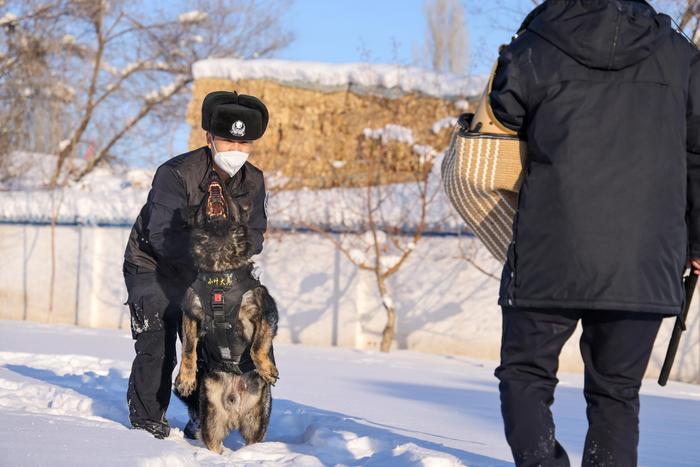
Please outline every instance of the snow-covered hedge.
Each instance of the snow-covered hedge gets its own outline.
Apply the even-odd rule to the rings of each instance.
[[[131,225],[145,202],[154,171],[150,169],[138,169],[119,165],[99,167],[78,182],[54,191],[44,189],[49,180],[56,156],[16,153],[11,158],[20,169],[0,186],[0,222],[27,223],[49,223],[54,212],[58,223],[69,224]],[[366,219],[363,211],[365,188],[336,188],[336,189],[280,191],[269,193],[268,217],[270,228],[295,229],[312,225],[337,230],[362,230]],[[417,184],[392,184],[381,189],[386,198],[382,210],[383,222],[409,232],[415,229],[420,219],[416,203],[420,198]],[[437,157],[431,177],[429,191],[435,195],[429,207],[426,226],[429,232],[454,233],[464,228],[463,222],[453,211],[440,186],[439,168],[441,155]],[[267,181],[268,188],[279,182],[271,175]]]

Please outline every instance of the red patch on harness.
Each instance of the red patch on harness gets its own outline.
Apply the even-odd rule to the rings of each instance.
[[[223,297],[221,293],[215,293],[213,297],[215,303],[220,303],[223,301]]]

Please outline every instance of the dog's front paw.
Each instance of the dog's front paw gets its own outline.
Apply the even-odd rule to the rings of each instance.
[[[177,391],[181,396],[186,397],[192,394],[195,389],[196,385],[196,375],[192,372],[186,372],[180,371],[177,376],[175,382],[175,387]]]
[[[266,383],[274,385],[277,380],[279,376],[279,373],[275,365],[270,364],[256,370],[260,376]]]

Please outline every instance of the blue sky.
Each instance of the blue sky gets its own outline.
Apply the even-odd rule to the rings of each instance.
[[[296,34],[296,39],[289,47],[278,54],[280,58],[341,63],[369,60],[383,62],[404,62],[412,58],[411,46],[423,37],[422,22],[422,0],[358,0],[354,1],[336,0],[296,0],[285,16],[287,27]]]
[[[278,58],[341,63],[364,61],[388,63],[415,64],[416,50],[420,50],[425,38],[424,0],[296,0],[285,14],[285,24],[296,36],[295,41],[287,48],[275,54]],[[486,73],[497,56],[498,45],[507,42],[519,23],[518,11],[527,12],[531,5],[530,0],[504,0],[503,4],[514,11],[505,13],[486,2],[475,0],[465,0],[466,20],[470,37],[473,71],[476,75]]]

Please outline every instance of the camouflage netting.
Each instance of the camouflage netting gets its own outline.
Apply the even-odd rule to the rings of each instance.
[[[218,90],[233,90],[261,98],[269,108],[270,120],[266,135],[257,142],[251,161],[284,188],[327,188],[339,186],[361,186],[368,182],[368,159],[373,155],[381,155],[382,173],[380,183],[412,180],[421,164],[421,155],[433,149],[439,152],[447,146],[452,127],[445,119],[463,112],[464,101],[453,98],[436,98],[417,93],[406,93],[380,88],[371,89],[352,86],[332,89],[283,83],[262,79],[233,81],[215,78],[200,78],[195,81],[187,119],[192,128],[189,141],[190,149],[206,145],[204,133],[201,129],[201,102],[207,93]],[[367,130],[384,129],[385,139],[383,143],[379,133],[374,133],[374,139],[367,137]],[[392,127],[385,129],[387,125],[396,125],[407,128]],[[398,140],[390,134],[400,132]]]

